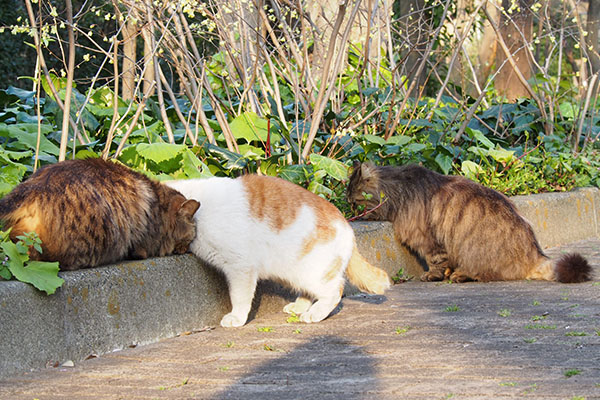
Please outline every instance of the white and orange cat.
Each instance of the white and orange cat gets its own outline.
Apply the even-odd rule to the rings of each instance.
[[[386,272],[369,264],[358,252],[353,231],[339,210],[327,201],[299,186],[278,178],[254,175],[247,175],[236,179],[224,178],[197,179],[164,182],[188,198],[200,201],[202,205],[196,214],[197,233],[189,248],[197,257],[223,271],[228,282],[232,311],[221,319],[221,325],[225,327],[238,327],[246,323],[258,279],[273,279],[288,285],[301,294],[295,301],[284,307],[285,312],[298,314],[304,323],[317,322],[326,318],[340,302],[345,282],[344,275],[361,290],[375,294],[382,294],[391,284]]]

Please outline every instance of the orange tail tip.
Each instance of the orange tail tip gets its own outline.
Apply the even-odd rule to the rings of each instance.
[[[578,283],[588,281],[591,279],[592,269],[587,260],[579,254],[573,253],[564,255],[555,262],[555,277],[558,282],[567,283]]]
[[[382,269],[372,266],[359,252],[355,244],[346,272],[349,282],[356,286],[362,291],[373,294],[383,294],[390,286],[390,280],[388,274]]]

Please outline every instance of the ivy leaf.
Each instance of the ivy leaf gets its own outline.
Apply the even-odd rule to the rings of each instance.
[[[364,137],[368,142],[378,144],[382,146],[382,145],[386,144],[386,140],[382,137],[370,134],[365,134]]]
[[[348,168],[344,164],[339,161],[314,153],[309,156],[310,161],[314,166],[315,170],[321,170],[325,171],[328,175],[337,180],[342,181],[348,179]]]
[[[406,144],[411,141],[411,137],[410,136],[400,135],[394,135],[389,138],[386,143],[394,145],[397,145],[402,146]]]
[[[308,185],[308,190],[314,193],[323,197],[329,197],[333,195],[333,191],[321,183],[315,180],[314,180]]]
[[[425,144],[419,143],[410,143],[406,148],[407,151],[413,152],[417,153],[421,151],[427,147]]]
[[[447,175],[449,172],[452,166],[452,157],[442,154],[438,154],[435,158],[436,163],[440,166],[441,170]]]
[[[301,184],[302,182],[306,181],[307,173],[308,166],[304,165],[287,165],[280,168],[278,172],[279,177],[286,180],[297,184]]]
[[[514,151],[507,150],[502,148],[498,148],[500,149],[490,149],[488,153],[493,159],[499,162],[508,162],[512,160],[514,155]]]
[[[28,260],[28,256],[20,254],[15,243],[9,242],[3,242],[0,246],[4,252],[9,257],[8,264],[8,268],[14,277],[19,281],[29,283],[41,291],[45,291],[48,295],[54,293],[64,282],[63,278],[58,277],[59,266],[59,262],[29,261],[26,267],[23,262]]]
[[[462,171],[463,175],[470,179],[474,180],[477,176],[478,174],[483,173],[483,168],[479,165],[471,161],[467,160],[462,162],[461,169],[461,173]]]

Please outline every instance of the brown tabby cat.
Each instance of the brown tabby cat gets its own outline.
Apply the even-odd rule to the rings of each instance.
[[[591,268],[587,261],[579,254],[568,254],[555,261],[550,261],[542,251],[531,227],[518,213],[512,202],[505,195],[460,176],[445,176],[416,165],[397,167],[355,163],[347,192],[348,201],[354,206],[365,205],[366,209],[374,208],[381,202],[380,193],[384,194],[383,203],[365,219],[393,221],[397,240],[423,257],[429,266],[429,271],[422,275],[420,280],[429,281],[441,280],[447,277],[456,282],[471,280],[485,281],[529,279],[554,280],[566,283],[590,280]]]
[[[193,216],[200,204],[194,200],[188,200],[178,192],[122,165],[98,159],[87,159],[61,162],[41,169],[0,200],[0,219],[4,224],[4,228],[11,228],[11,241],[24,232],[35,231],[42,241],[42,254],[30,249],[30,258],[37,260],[58,261],[62,270],[72,270],[110,263],[126,258],[145,258],[186,252],[195,235],[195,225]]]

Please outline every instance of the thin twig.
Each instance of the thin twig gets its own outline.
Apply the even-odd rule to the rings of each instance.
[[[356,216],[347,219],[347,222],[352,222],[365,216],[372,213],[378,209],[385,203],[387,202],[388,198],[385,198],[376,206],[371,209],[367,210]]]

